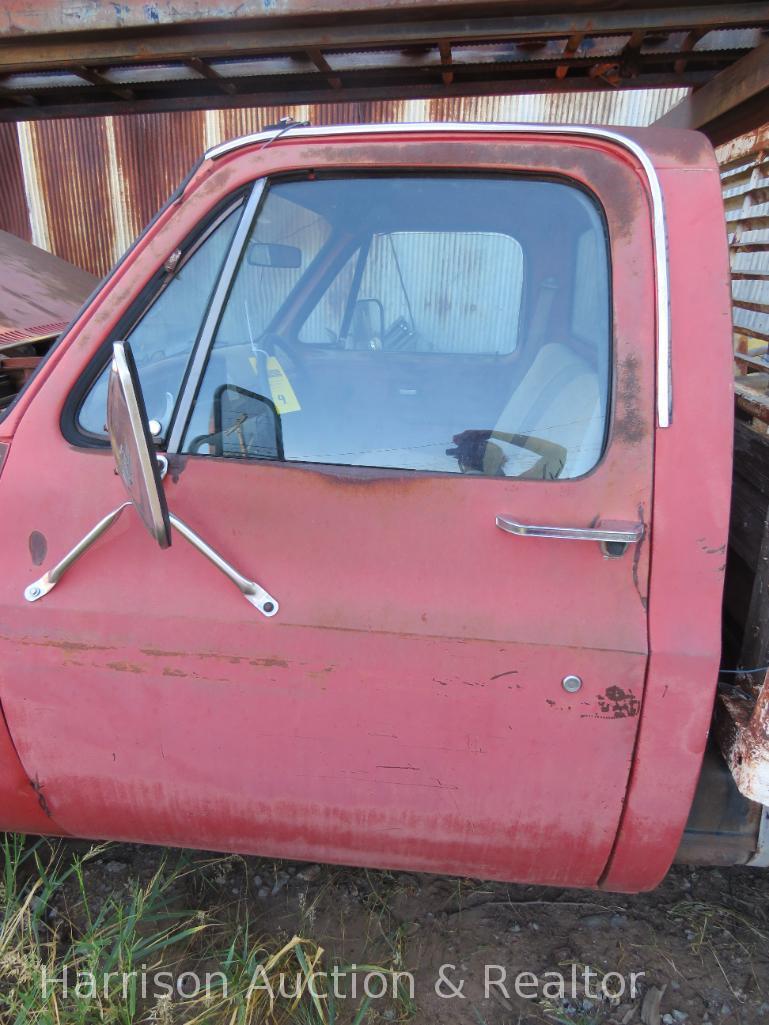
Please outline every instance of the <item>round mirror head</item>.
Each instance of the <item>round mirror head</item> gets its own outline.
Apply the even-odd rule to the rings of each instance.
[[[107,404],[107,425],[116,466],[130,499],[146,528],[162,548],[170,547],[170,524],[167,504],[161,481],[160,467],[153,448],[146,411],[134,359],[128,342],[118,341],[113,344],[113,358],[109,378]]]

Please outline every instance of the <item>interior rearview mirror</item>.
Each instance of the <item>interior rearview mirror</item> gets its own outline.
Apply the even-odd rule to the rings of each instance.
[[[257,266],[276,268],[288,268],[293,269],[300,268],[302,263],[302,251],[299,247],[274,243],[264,243],[254,242],[249,246],[247,259],[249,264]]]
[[[116,467],[131,501],[146,528],[162,549],[169,547],[171,542],[169,512],[161,481],[160,467],[154,451],[136,365],[129,342],[117,341],[113,347],[113,358],[109,376],[107,402],[107,426]]]

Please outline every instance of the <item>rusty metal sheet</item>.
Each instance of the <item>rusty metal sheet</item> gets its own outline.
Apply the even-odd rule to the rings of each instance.
[[[686,95],[686,89],[654,90],[575,92],[548,94],[400,99],[308,105],[286,103],[276,108],[250,107],[146,114],[0,125],[0,160],[5,186],[0,197],[0,228],[30,238],[34,243],[99,276],[106,273],[205,150],[231,138],[255,132],[284,115],[318,124],[442,121],[516,121],[647,125]]]
[[[10,124],[0,124],[0,172],[2,176],[2,188],[0,188],[0,227],[31,242],[31,228],[26,200],[24,176],[19,148],[19,143],[16,125]]]
[[[722,177],[726,178],[729,169],[733,162],[741,160],[746,160],[752,163],[755,154],[760,151],[769,149],[769,122],[753,131],[740,136],[718,147],[716,153],[719,162],[725,169]]]
[[[93,276],[38,248],[6,232],[0,231],[0,348],[26,341],[35,341],[50,337],[62,330],[95,286],[96,280]]]
[[[112,119],[110,128],[114,141],[112,149],[101,153],[101,161],[108,166],[111,198],[114,207],[121,211],[127,236],[118,247],[122,252],[154,215],[156,211],[174,190],[205,149],[205,112],[178,112],[166,114],[139,115]]]
[[[105,119],[81,119],[66,123],[53,121],[38,122],[30,126],[32,163],[31,170],[45,205],[45,221],[52,251],[63,255],[78,266],[96,271],[96,267],[111,266],[120,255],[113,243],[116,227],[111,196],[109,162],[104,158],[110,153]]]

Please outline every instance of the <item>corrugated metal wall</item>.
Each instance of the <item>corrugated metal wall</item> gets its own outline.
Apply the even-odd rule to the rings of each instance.
[[[421,100],[326,104],[314,107],[252,108],[27,122],[0,125],[0,168],[3,184],[0,194],[0,226],[100,276],[115,262],[205,149],[225,139],[255,131],[285,115],[317,124],[448,120],[557,122],[644,125],[658,118],[685,96],[686,89],[661,89]]]

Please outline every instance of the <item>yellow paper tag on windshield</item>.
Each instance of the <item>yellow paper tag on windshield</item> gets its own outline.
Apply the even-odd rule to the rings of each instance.
[[[277,358],[270,355],[267,359],[267,373],[271,396],[279,413],[288,413],[301,410],[301,406],[286,374]],[[256,374],[258,374],[258,363],[255,357],[251,357],[250,362]]]

